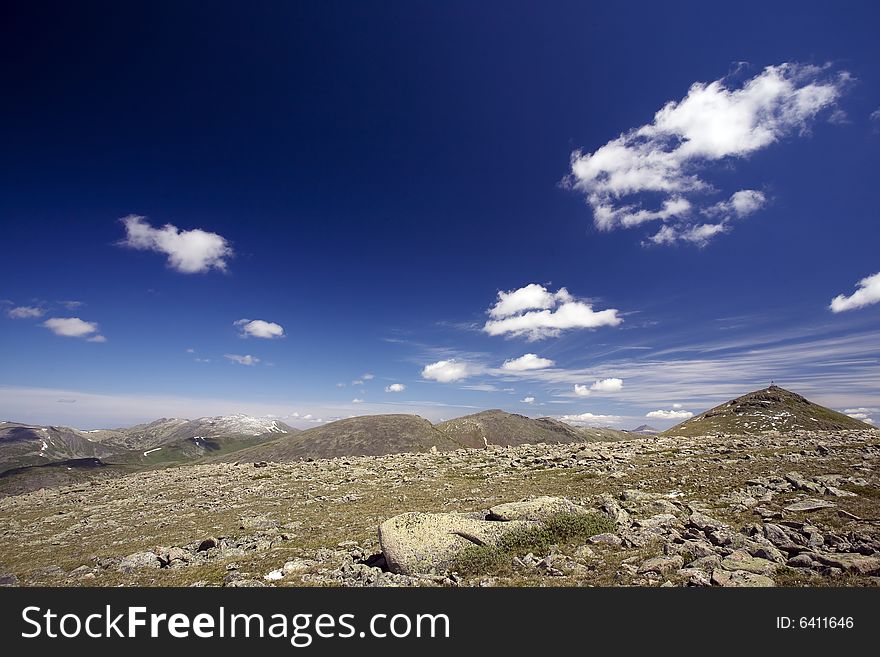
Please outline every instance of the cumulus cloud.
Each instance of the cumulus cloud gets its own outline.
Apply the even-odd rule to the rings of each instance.
[[[499,291],[498,300],[488,311],[489,317],[482,330],[490,335],[524,336],[531,341],[560,335],[563,330],[583,328],[597,328],[603,326],[618,326],[622,321],[616,309],[594,311],[591,304],[583,300],[576,299],[564,288],[560,288],[555,294],[540,285],[531,284],[510,292]]]
[[[614,424],[618,424],[621,420],[620,416],[595,414],[587,412],[579,414],[567,415],[560,416],[558,419],[566,423],[578,426],[594,426]]]
[[[857,290],[848,296],[841,294],[835,297],[831,302],[829,306],[832,312],[838,313],[860,308],[880,302],[880,271],[859,281],[857,285]]]
[[[198,229],[182,230],[169,223],[161,228],[155,228],[148,223],[143,216],[130,215],[121,219],[126,231],[126,237],[120,244],[134,249],[158,252],[167,255],[167,264],[176,271],[183,273],[201,273],[215,269],[226,272],[228,259],[235,255],[228,241],[218,234]]]
[[[656,244],[670,244],[681,241],[704,245],[713,237],[727,231],[730,220],[747,216],[766,204],[764,193],[746,189],[735,192],[727,201],[713,202],[708,198],[718,190],[700,175],[708,167],[747,157],[791,135],[804,133],[821,112],[832,110],[852,78],[846,71],[832,72],[829,67],[787,63],[767,68],[737,87],[728,79],[693,84],[683,99],[669,102],[655,114],[652,122],[627,131],[589,154],[577,150],[571,156],[571,173],[565,180],[566,185],[583,193],[592,212],[596,228],[605,231],[659,221],[676,228],[658,231],[648,242]],[[716,216],[717,222],[701,225],[700,215]]]
[[[223,356],[230,361],[242,365],[247,366],[251,366],[256,364],[260,362],[259,358],[248,355],[226,354]]]
[[[406,389],[406,385],[399,383],[394,383],[385,387],[385,392],[397,393],[402,392]]]
[[[361,378],[364,380],[370,380],[374,379],[374,375],[371,373],[364,373]]]
[[[10,318],[17,319],[30,319],[42,317],[45,313],[44,309],[34,306],[19,306],[7,310],[7,314]]]
[[[351,403],[355,404],[359,404],[364,403],[364,400],[359,398],[354,398]]]
[[[425,366],[422,370],[421,375],[423,379],[434,380],[440,382],[453,382],[465,379],[473,373],[472,368],[468,363],[454,359],[442,360]]]
[[[671,420],[682,420],[691,418],[694,414],[691,412],[684,410],[656,410],[647,413],[645,417],[654,419]]]
[[[590,387],[590,390],[601,392],[616,392],[621,390],[623,386],[623,379],[613,377],[595,381]]]
[[[271,339],[284,337],[284,328],[279,324],[262,320],[257,320],[241,319],[234,322],[234,325],[239,328],[241,337],[251,337],[267,339]]]
[[[43,322],[43,326],[47,328],[57,335],[65,337],[70,337],[83,338],[91,342],[106,342],[106,338],[102,335],[98,333],[99,327],[97,323],[85,321],[77,317],[72,317],[68,318],[50,318]]]
[[[543,358],[532,353],[528,353],[518,358],[505,360],[501,367],[503,370],[516,372],[538,370],[548,368],[554,366],[555,362],[549,359]]]
[[[533,396],[526,396],[520,401],[523,403],[529,404],[533,404],[535,401],[535,397]]]
[[[590,389],[587,385],[575,384],[574,387],[574,393],[578,396],[586,397],[590,395]]]

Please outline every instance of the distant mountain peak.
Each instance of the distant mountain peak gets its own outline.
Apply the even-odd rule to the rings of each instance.
[[[770,431],[787,432],[799,430],[814,430],[821,431],[875,429],[870,425],[810,401],[801,395],[771,383],[768,387],[748,393],[719,405],[664,432],[664,435],[681,435],[686,436],[728,434],[757,434]]]

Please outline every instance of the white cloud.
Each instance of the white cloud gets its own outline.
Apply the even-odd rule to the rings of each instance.
[[[7,310],[7,314],[10,318],[17,319],[29,319],[42,317],[45,313],[45,310],[39,307],[33,306],[19,306]]]
[[[65,300],[57,302],[64,307],[69,310],[75,310],[85,305],[83,302],[75,300]]]
[[[374,375],[371,373],[364,373],[361,378],[364,380],[370,380],[374,379]]]
[[[70,318],[49,318],[42,324],[58,336],[84,338],[91,342],[106,342],[106,338],[98,333],[99,327],[97,323],[92,322],[88,322],[76,317]]]
[[[529,404],[533,404],[535,401],[535,397],[533,396],[526,396],[528,397],[524,397],[521,401],[523,403]]]
[[[832,73],[828,67],[786,63],[768,67],[736,89],[725,78],[708,83],[694,83],[681,101],[670,101],[655,114],[652,122],[627,131],[591,153],[576,151],[571,156],[571,174],[565,181],[570,187],[583,192],[592,210],[595,226],[601,230],[633,227],[652,220],[673,223],[679,226],[671,231],[658,231],[650,241],[656,244],[670,244],[682,240],[703,246],[712,237],[725,231],[730,218],[743,217],[756,211],[766,203],[765,195],[754,190],[739,190],[727,201],[711,204],[706,197],[717,190],[699,174],[711,164],[724,164],[735,158],[745,158],[792,134],[804,133],[820,112],[832,109],[852,78],[847,72]],[[694,219],[700,212],[724,217],[719,224],[705,224],[697,232],[698,222]],[[655,209],[642,207],[649,199],[660,205]]]
[[[591,305],[585,301],[574,299],[564,287],[555,293],[550,293],[545,287],[535,284],[531,284],[510,292],[498,292],[498,302],[487,312],[491,318],[484,324],[483,331],[491,335],[526,336],[529,341],[558,336],[564,330],[580,328],[597,328],[603,326],[618,326],[622,321],[616,309],[594,311]]]
[[[678,403],[671,404],[673,409],[680,409],[683,407],[682,404]]]
[[[850,417],[870,424],[876,423],[872,416],[875,414],[880,414],[880,408],[870,407],[859,407],[857,408],[848,408],[844,410],[844,413]]]
[[[234,322],[235,326],[239,327],[241,337],[251,337],[267,339],[271,339],[284,337],[284,328],[279,324],[262,320],[257,320],[241,319]]]
[[[558,419],[569,424],[580,426],[592,426],[601,425],[618,424],[621,420],[620,416],[595,414],[587,412],[581,414],[567,415],[560,416]]]
[[[742,218],[754,213],[766,205],[767,199],[764,193],[756,190],[745,189],[736,192],[732,194],[729,200],[719,202],[703,210],[703,213],[708,216],[729,218],[733,216]]]
[[[193,348],[187,348],[186,351],[186,353],[193,354],[195,353],[195,349]]]
[[[406,385],[399,383],[394,383],[385,387],[385,392],[397,393],[402,392],[406,389]]]
[[[351,403],[358,404],[364,403],[364,400],[359,398],[354,398]]]
[[[848,296],[842,295],[838,295],[831,301],[830,308],[834,313],[838,313],[860,308],[880,302],[880,271],[859,281],[857,290]]]
[[[718,224],[701,224],[684,227],[676,227],[669,225],[664,225],[653,235],[648,238],[647,242],[657,245],[670,245],[679,242],[686,242],[702,247],[706,246],[712,238],[728,231],[728,225],[724,223]]]
[[[471,367],[468,363],[454,359],[442,360],[425,366],[422,370],[421,374],[422,378],[446,383],[462,380],[474,373]]]
[[[623,379],[613,377],[595,381],[590,387],[590,390],[601,392],[616,392],[621,390],[623,386]]]
[[[654,419],[673,420],[681,419],[682,420],[691,418],[694,414],[691,412],[683,410],[658,410],[647,413],[645,417]]]
[[[558,302],[564,302],[572,300],[565,287],[561,289],[556,293],[550,293],[547,289],[540,285],[533,283],[513,291],[508,292],[498,291],[498,302],[488,311],[491,317],[496,319],[514,315],[526,310],[552,308]]]
[[[574,387],[574,393],[578,396],[585,397],[590,395],[590,389],[587,385],[575,384]]]
[[[218,234],[199,229],[181,230],[169,223],[158,229],[151,226],[143,216],[131,215],[121,218],[126,230],[126,236],[121,245],[140,250],[146,250],[164,253],[168,258],[168,265],[180,273],[200,273],[214,269],[225,271],[227,267],[227,260],[233,256],[234,252],[227,240]]]
[[[528,353],[518,358],[505,360],[502,366],[503,370],[516,372],[536,370],[548,368],[555,365],[555,361],[540,357],[532,353]]]
[[[226,354],[223,357],[233,362],[241,365],[250,366],[254,365],[260,362],[259,358],[248,355]]]

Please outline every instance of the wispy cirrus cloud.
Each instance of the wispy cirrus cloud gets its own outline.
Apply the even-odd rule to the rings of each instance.
[[[46,312],[42,307],[34,306],[17,306],[7,310],[6,312],[7,316],[13,319],[32,319],[42,317]]]
[[[665,224],[645,242],[660,245],[687,242],[703,246],[716,236],[729,231],[734,220],[756,212],[768,202],[764,192],[747,188],[735,191],[728,200],[717,202],[710,199],[718,190],[702,174],[712,167],[743,159],[793,134],[804,134],[822,111],[831,112],[853,78],[845,71],[834,71],[828,66],[786,63],[769,67],[737,87],[730,76],[709,83],[695,82],[681,100],[668,102],[654,116],[652,122],[630,130],[591,152],[575,151],[571,157],[571,172],[563,184],[584,194],[598,230],[606,231],[659,222]]]
[[[234,252],[228,240],[218,234],[200,229],[182,230],[169,223],[160,228],[155,228],[146,221],[146,217],[135,215],[129,215],[121,219],[126,231],[126,236],[119,245],[134,249],[158,252],[166,255],[168,266],[181,273],[203,273],[212,270],[226,271],[228,260],[233,257]]]
[[[260,358],[249,355],[228,354],[224,354],[224,358],[233,363],[246,366],[252,366],[261,362]]]

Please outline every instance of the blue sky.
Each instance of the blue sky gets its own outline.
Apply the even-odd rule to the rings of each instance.
[[[714,9],[703,3],[634,3],[625,11],[584,3],[315,3],[259,5],[155,3],[44,8],[26,2],[4,6],[0,64],[6,92],[0,110],[0,211],[4,264],[0,287],[0,418],[83,427],[116,426],[157,418],[241,412],[276,415],[299,427],[366,412],[415,412],[436,421],[491,407],[625,429],[645,422],[661,428],[773,380],[824,404],[880,421],[880,265],[875,194],[880,170],[880,55],[873,4],[753,3]]]

